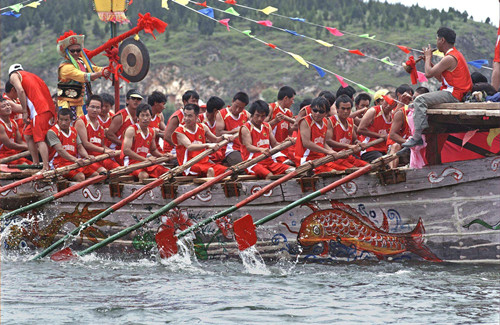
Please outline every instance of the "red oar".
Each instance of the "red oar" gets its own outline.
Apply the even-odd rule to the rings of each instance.
[[[231,207],[203,220],[175,235],[171,233],[172,238],[166,238],[171,234],[168,230],[156,240],[158,245],[162,246],[164,251],[169,252],[177,251],[177,246],[176,241],[191,232],[199,228],[230,214],[265,194],[277,186],[299,175],[315,169],[317,167],[333,161],[337,159],[343,159],[353,154],[353,149],[340,151],[336,158],[333,156],[326,156],[313,161],[309,161],[299,167],[292,172],[270,183],[248,197]],[[381,138],[368,143],[365,147],[367,148],[382,142],[386,140]],[[170,257],[168,254],[164,257]]]
[[[171,170],[162,175],[156,180],[142,187],[138,190],[133,192],[132,194],[108,208],[86,222],[78,226],[69,233],[33,258],[35,260],[43,257],[47,255],[60,245],[64,243],[66,239],[79,233],[79,231],[91,225],[100,220],[141,196],[148,191],[163,184],[165,182],[180,174],[184,171],[211,154],[217,150],[209,149],[194,157],[186,163]],[[69,247],[55,253],[51,257],[52,260],[61,261],[75,256]],[[226,139],[217,144],[219,148],[225,146],[228,142]]]
[[[83,166],[76,163],[49,171],[37,174],[31,176],[11,183],[4,186],[0,187],[0,193],[9,190],[18,186],[32,181],[39,180],[45,178],[50,178],[55,177],[58,175],[63,175],[72,170],[77,168],[91,164],[94,162],[99,161],[115,156],[115,154],[105,154],[95,157],[95,160],[91,161],[85,158]]]
[[[256,227],[274,219],[286,212],[292,209],[327,193],[337,187],[384,165],[400,156],[408,154],[408,150],[404,149],[394,154],[386,155],[375,160],[371,164],[367,165],[335,182],[300,199],[261,219],[253,223],[251,215],[247,215],[235,221],[233,227],[238,246],[241,251],[255,245],[257,239],[255,231]]]
[[[106,245],[128,234],[134,230],[139,228],[153,220],[161,216],[168,211],[194,195],[204,190],[209,188],[226,177],[240,170],[247,168],[268,157],[268,156],[262,155],[253,159],[248,160],[231,167],[223,174],[213,178],[205,183],[192,190],[187,192],[173,200],[149,216],[138,223],[119,232],[88,248],[78,253],[79,256],[83,256],[92,252],[97,249]],[[291,139],[283,142],[282,144],[276,147],[271,150],[269,156],[288,147],[295,143],[295,139]],[[163,253],[160,246],[160,254],[164,254]]]

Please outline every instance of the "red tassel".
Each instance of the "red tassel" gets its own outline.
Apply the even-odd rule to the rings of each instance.
[[[413,56],[410,56],[408,60],[405,64],[410,67],[411,67],[411,73],[410,71],[411,80],[412,84],[417,84],[418,77],[418,73],[416,67],[416,63]]]

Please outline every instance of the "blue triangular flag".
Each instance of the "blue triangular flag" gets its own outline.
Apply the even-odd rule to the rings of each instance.
[[[210,17],[214,19],[214,12],[213,8],[204,8],[206,9],[202,9],[197,12],[199,12]]]
[[[306,20],[304,18],[294,17],[289,17],[290,19],[296,21],[305,22]]]
[[[484,59],[478,59],[480,60],[476,60],[467,62],[469,64],[477,68],[481,68],[483,65],[487,65],[488,64],[488,60]]]
[[[285,31],[293,35],[298,36],[300,35],[296,32],[292,30],[284,29]]]
[[[319,67],[313,64],[311,64],[316,70],[321,77],[324,77],[326,74],[324,70]]]
[[[16,18],[18,18],[22,15],[19,13],[15,13],[12,11],[9,11],[1,13],[1,15],[8,16],[12,16]]]

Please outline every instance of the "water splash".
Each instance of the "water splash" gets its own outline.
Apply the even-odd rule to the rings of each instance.
[[[202,274],[208,274],[211,273],[201,268],[201,266],[198,261],[194,249],[194,245],[193,241],[194,237],[189,235],[184,237],[177,242],[178,249],[178,253],[168,258],[164,259],[160,258],[159,255],[157,257],[161,265],[174,272],[179,272],[179,271],[191,273]]]
[[[271,273],[267,268],[262,258],[257,250],[255,246],[251,246],[251,247],[239,252],[241,258],[244,266],[247,272],[251,274],[270,275]]]

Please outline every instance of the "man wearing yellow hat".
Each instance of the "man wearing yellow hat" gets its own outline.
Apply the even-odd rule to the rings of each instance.
[[[93,65],[83,50],[85,35],[78,35],[71,30],[62,35],[57,41],[57,51],[64,59],[60,64],[58,70],[58,104],[59,108],[69,108],[72,112],[71,117],[72,121],[79,117],[84,115],[84,93],[91,94],[90,82],[95,80],[103,76],[108,77],[110,74],[109,70]]]

